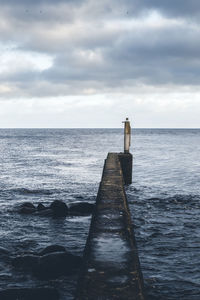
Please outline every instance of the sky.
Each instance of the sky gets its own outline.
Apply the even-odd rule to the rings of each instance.
[[[200,1],[196,0],[85,0],[0,0],[0,128],[7,128],[77,128],[81,127],[110,128],[118,128],[122,126],[122,122],[127,116],[131,121],[132,127],[142,128],[200,128]]]

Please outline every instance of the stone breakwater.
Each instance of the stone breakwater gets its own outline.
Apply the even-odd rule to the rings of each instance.
[[[91,222],[90,229],[83,257],[83,265],[81,271],[77,289],[76,300],[90,300],[95,299],[99,300],[120,299],[131,299],[144,300],[144,295],[143,278],[141,273],[136,244],[129,211],[128,205],[124,188],[124,183],[126,180],[124,170],[124,164],[122,169],[123,154],[120,154],[120,159],[118,153],[109,153],[105,163],[96,201],[96,205]],[[127,156],[132,154],[124,154],[127,160]]]

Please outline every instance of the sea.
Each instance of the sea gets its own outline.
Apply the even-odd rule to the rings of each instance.
[[[42,203],[47,206],[55,200],[61,200],[68,204],[74,202],[86,201],[94,204],[102,172],[103,164],[108,152],[123,152],[123,129],[0,129],[0,284],[0,289],[19,287],[44,287],[48,286],[58,288],[62,300],[74,299],[78,274],[63,276],[53,280],[39,280],[29,273],[19,271],[13,268],[9,259],[3,259],[1,252],[6,248],[10,258],[27,253],[36,253],[47,246],[54,244],[62,245],[70,252],[82,256],[90,224],[91,216],[71,216],[64,218],[41,217],[33,215],[20,215],[17,211],[17,207],[22,203],[27,201],[35,204]],[[132,129],[131,152],[133,156],[133,183],[126,187],[126,191],[133,223],[141,267],[143,275],[147,300],[200,300],[200,129]]]

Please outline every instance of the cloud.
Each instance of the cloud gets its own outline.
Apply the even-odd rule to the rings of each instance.
[[[183,93],[180,89],[174,88],[173,93],[169,93],[166,89],[160,89],[155,92],[146,87],[146,94],[141,93],[141,90],[136,91],[131,95],[124,94],[122,90],[118,95],[113,94],[91,95],[80,95],[64,97],[47,97],[42,100],[38,98],[34,98],[27,100],[18,98],[7,101],[0,100],[0,127],[26,127],[33,128],[50,127],[48,128],[57,127],[61,128],[70,127],[74,128],[87,127],[109,127],[113,128],[122,126],[122,120],[127,116],[130,118],[132,127],[199,127],[199,104],[200,90],[196,90],[195,95],[193,92],[193,101],[191,102],[191,94],[189,89]]]
[[[186,1],[188,0],[177,0],[175,1],[171,0],[165,1],[153,0],[147,1],[149,0],[143,0],[141,1],[137,0],[139,10],[145,10],[152,9],[157,10],[166,15],[170,16],[183,18],[185,16],[194,18],[195,15],[199,15],[200,9],[200,4],[198,1],[194,0]],[[134,1],[132,3],[134,9]],[[131,0],[130,1],[129,3],[131,4]]]
[[[199,83],[200,69],[200,44],[199,37],[200,29],[199,18],[200,4],[196,1],[179,0],[175,1],[145,0],[104,0],[100,1],[88,0],[60,0],[56,1],[48,0],[24,1],[26,0],[8,1],[0,0],[1,7],[0,16],[0,100],[25,99],[31,101],[38,99],[45,102],[48,97],[53,97],[59,101],[60,97],[81,97],[82,101],[90,107],[92,106],[84,100],[85,95],[92,97],[94,103],[99,101],[103,107],[102,95],[109,95],[114,99],[131,99],[131,94],[136,93],[143,103],[141,107],[145,112],[145,105],[152,109],[152,106],[145,101],[147,92],[156,99],[159,94],[161,104],[167,92],[175,102],[176,88],[183,97],[188,87],[191,100]]]

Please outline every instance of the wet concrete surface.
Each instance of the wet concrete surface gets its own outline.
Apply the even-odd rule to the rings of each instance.
[[[96,201],[96,207],[92,219],[89,233],[84,253],[84,262],[79,279],[76,298],[77,300],[94,299],[100,300],[119,299],[131,299],[144,300],[144,293],[143,280],[138,257],[137,249],[132,226],[131,219],[124,188],[124,180],[120,161],[117,153],[109,153],[105,162],[102,176]]]

